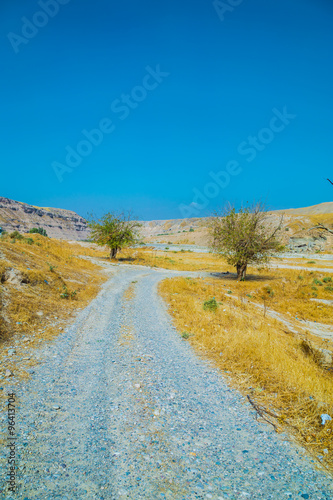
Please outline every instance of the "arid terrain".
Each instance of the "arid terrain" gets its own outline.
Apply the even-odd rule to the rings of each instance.
[[[86,239],[89,235],[85,219],[74,212],[68,210],[55,208],[43,208],[30,205],[25,203],[12,200],[0,196],[0,227],[7,232],[12,232],[16,230],[22,233],[26,233],[33,228],[44,228],[49,236],[55,238],[81,240]]]
[[[99,498],[100,491],[108,498],[128,498],[128,491],[135,492],[137,498],[157,498],[161,491],[168,499],[181,499],[187,487],[197,494],[203,489],[207,498],[218,498],[229,492],[229,498],[238,498],[242,491],[266,500],[273,486],[283,498],[284,491],[301,492],[310,497],[331,498],[329,474],[333,473],[333,379],[333,267],[331,237],[312,227],[320,222],[331,229],[332,213],[287,214],[283,233],[311,244],[277,256],[268,267],[250,267],[246,282],[237,281],[234,269],[220,257],[194,244],[207,245],[206,230],[201,221],[153,221],[145,225],[145,245],[122,250],[114,261],[110,261],[108,249],[86,241],[66,241],[35,234],[4,234],[0,238],[1,315],[0,319],[1,349],[0,398],[4,404],[8,389],[17,393],[23,418],[20,424],[24,443],[19,445],[24,471],[20,478],[19,498],[48,498],[45,494],[64,495],[70,480],[74,498]],[[227,471],[223,490],[211,480],[223,472]],[[71,438],[63,431],[74,419],[76,423]],[[261,452],[266,458],[263,470],[257,463]],[[37,411],[40,420],[38,433],[33,429]],[[287,462],[293,464],[289,479],[285,474]],[[98,385],[100,405],[92,399]],[[40,394],[38,401],[31,406],[31,394]],[[257,482],[257,471],[263,472],[266,480]],[[77,475],[87,476],[84,489]],[[276,473],[280,478],[274,485],[269,478]],[[138,474],[145,479],[146,489],[142,489]],[[162,249],[152,242],[167,242]],[[311,243],[318,241],[324,243],[320,249]],[[92,471],[91,464],[100,469],[99,475]],[[245,481],[244,470],[252,470]],[[60,447],[69,458],[65,460]]]
[[[315,250],[331,252],[333,244],[333,234],[314,227],[321,223],[329,227],[333,224],[333,201],[310,207],[298,209],[290,209],[274,212],[269,212],[268,223],[277,223],[284,213],[283,224],[283,241],[286,246],[295,251],[306,251]],[[182,244],[192,244],[202,246],[206,246],[209,241],[207,229],[207,218],[194,218],[192,219],[182,219],[159,221],[152,221],[144,222],[142,233],[147,243]]]

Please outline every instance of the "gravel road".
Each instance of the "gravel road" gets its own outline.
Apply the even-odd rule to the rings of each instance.
[[[176,331],[157,292],[159,280],[182,273],[124,265],[116,266],[104,264],[110,277],[95,300],[79,314],[74,324],[54,341],[44,345],[37,354],[40,362],[28,384],[16,383],[13,376],[4,388],[16,392],[18,400],[17,420],[19,469],[17,494],[3,493],[0,498],[34,500],[97,500],[130,499],[134,500],[247,499],[333,499],[332,480],[322,471],[315,468],[315,463],[297,446],[289,442],[286,434],[276,435],[270,426],[257,422],[252,408],[241,395],[229,388],[221,373],[208,362],[194,353],[190,346]],[[6,468],[7,449],[1,448],[2,481]]]

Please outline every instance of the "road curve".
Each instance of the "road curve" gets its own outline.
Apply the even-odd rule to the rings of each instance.
[[[122,500],[263,499],[332,499],[333,493],[330,478],[322,471],[316,469],[313,461],[298,447],[290,443],[285,434],[277,435],[268,425],[257,423],[252,409],[241,395],[229,388],[221,373],[208,362],[196,355],[186,341],[175,330],[162,300],[156,292],[159,280],[181,273],[130,266],[113,266],[105,264],[111,274],[99,295],[78,317],[75,323],[55,340],[43,346],[39,353],[40,362],[28,384],[15,387],[20,409],[17,415],[19,467],[17,494],[3,493],[2,498],[36,500]]]

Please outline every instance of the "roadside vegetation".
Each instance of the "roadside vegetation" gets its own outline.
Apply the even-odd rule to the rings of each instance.
[[[99,219],[95,219],[92,215],[88,225],[91,231],[91,240],[100,246],[110,248],[110,259],[115,259],[118,252],[125,248],[132,246],[139,241],[139,229],[141,228],[142,224],[135,219],[130,211],[129,212],[117,213],[107,213]]]
[[[210,253],[206,254],[202,254],[189,251],[178,250],[158,251],[151,247],[143,247],[141,248],[130,248],[125,250],[119,254],[118,262],[123,263],[175,270],[196,271],[217,271],[221,269],[221,262],[220,258]],[[223,269],[226,265],[222,265]]]
[[[333,344],[300,329],[295,333],[280,321],[268,316],[268,307],[285,314],[289,321],[296,315],[311,320],[324,320],[328,325],[333,323],[332,307],[312,303],[302,294],[306,288],[306,295],[311,294],[311,276],[308,272],[302,280],[295,280],[295,271],[274,270],[263,272],[245,282],[238,282],[234,279],[208,279],[175,278],[164,280],[160,285],[160,291],[169,306],[169,310],[180,333],[202,354],[215,362],[220,369],[228,375],[230,382],[243,392],[259,410],[264,418],[271,422],[277,431],[288,430],[318,459],[333,469],[333,426],[331,420],[322,425],[321,415],[327,414],[333,417],[333,369],[332,360]],[[253,302],[266,306],[257,308]]]
[[[246,279],[246,274],[248,265],[253,264],[268,264],[274,253],[282,250],[282,243],[279,239],[279,234],[282,228],[283,216],[281,216],[278,224],[273,224],[268,221],[269,218],[262,203],[257,203],[252,206],[241,207],[238,211],[231,205],[227,205],[221,213],[217,213],[209,219],[208,226],[212,249],[217,253],[225,258],[226,262],[236,268],[237,275],[237,279],[243,281]]]
[[[16,232],[9,234],[2,234],[0,238],[0,300],[1,304],[0,327],[0,342],[10,340],[13,334],[21,336],[29,335],[33,332],[38,333],[32,342],[37,342],[38,338],[50,338],[55,334],[59,332],[63,321],[76,310],[85,307],[97,293],[101,284],[105,279],[100,272],[100,268],[89,261],[81,258],[81,256],[103,256],[103,252],[90,248],[84,248],[80,245],[48,238],[38,233],[23,235]]]

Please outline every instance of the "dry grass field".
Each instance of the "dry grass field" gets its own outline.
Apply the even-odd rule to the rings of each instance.
[[[105,279],[99,271],[99,267],[79,257],[85,255],[102,257],[104,253],[97,250],[54,239],[50,239],[37,234],[28,234],[18,238],[2,237],[0,241],[0,271],[1,291],[0,340],[3,342],[10,339],[13,334],[24,336],[33,332],[37,333],[32,343],[38,342],[39,338],[52,338],[62,327],[62,323],[76,310],[85,307],[98,292],[100,285]]]

